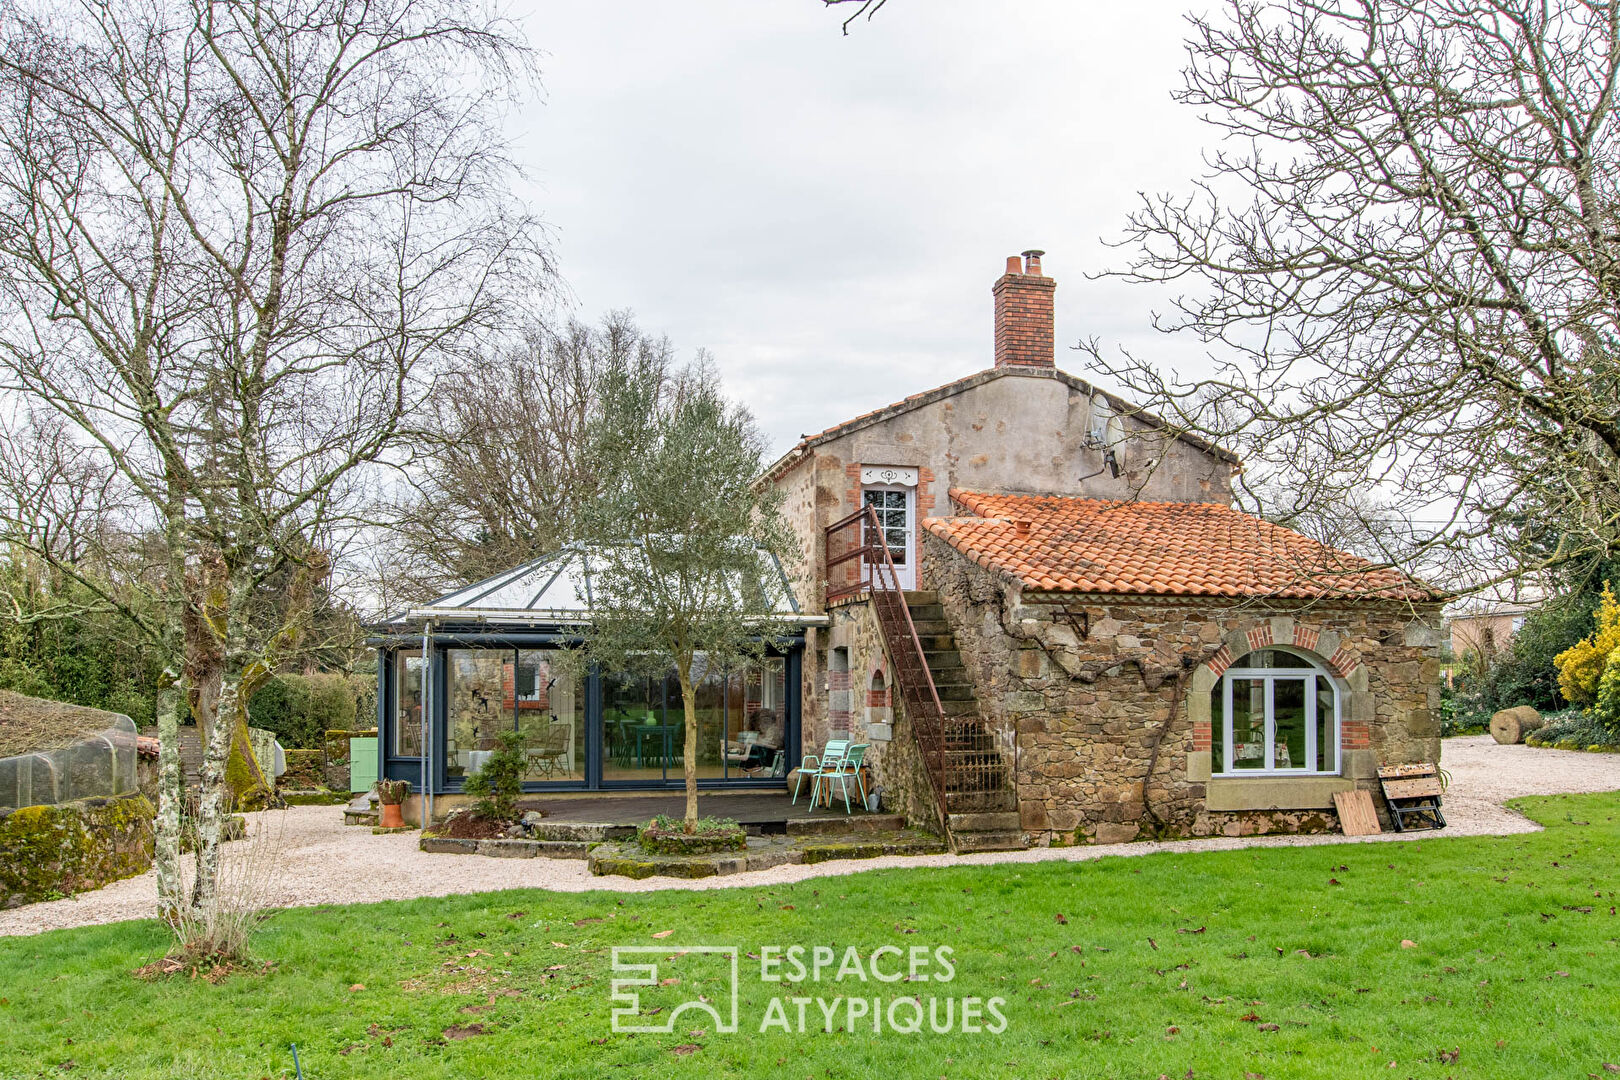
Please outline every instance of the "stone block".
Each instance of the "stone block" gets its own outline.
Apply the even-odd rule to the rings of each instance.
[[[1205,782],[1211,778],[1212,760],[1211,751],[1189,751],[1187,755],[1187,761],[1186,780],[1193,782]]]
[[[1018,652],[1016,667],[1018,675],[1023,678],[1039,678],[1045,673],[1046,665],[1046,656],[1040,649],[1025,649]]]
[[[1024,713],[1037,711],[1045,708],[1045,699],[1041,693],[1034,691],[1014,691],[1006,693],[1002,696],[1002,703],[1005,710],[1012,713]]]
[[[1116,844],[1134,841],[1138,837],[1140,830],[1139,826],[1133,823],[1123,822],[1119,823],[1111,822],[1101,822],[1096,827],[1094,838],[1097,844]]]
[[[867,738],[873,742],[890,742],[893,738],[893,725],[889,723],[870,723],[867,728]]]
[[[1408,647],[1421,648],[1430,648],[1439,647],[1445,644],[1445,638],[1438,626],[1424,619],[1415,619],[1407,623],[1403,629],[1403,644]]]
[[[1219,677],[1214,674],[1206,664],[1199,664],[1190,679],[1188,685],[1190,694],[1205,698],[1205,707],[1207,712],[1207,695],[1212,691],[1219,681]]]
[[[1270,620],[1273,642],[1277,644],[1289,644],[1293,643],[1295,621],[1292,617],[1284,616],[1276,616]]]

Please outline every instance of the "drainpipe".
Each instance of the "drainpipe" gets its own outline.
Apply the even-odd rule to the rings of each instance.
[[[424,624],[422,644],[421,705],[422,710],[421,737],[422,784],[419,800],[420,827],[425,830],[431,822],[432,805],[431,784],[431,735],[430,660],[431,620]]]

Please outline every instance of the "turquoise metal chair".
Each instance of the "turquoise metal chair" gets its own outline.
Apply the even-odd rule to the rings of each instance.
[[[825,766],[842,759],[850,744],[848,739],[842,740],[829,740],[820,755],[806,755],[801,763],[796,781],[792,803],[796,805],[804,776],[808,770],[814,775],[818,775]],[[812,809],[814,804],[812,798]]]
[[[855,781],[861,805],[865,808],[866,797],[861,769],[865,753],[870,744],[850,745],[842,758],[830,765],[824,765],[814,775],[810,808],[813,813],[823,782],[828,786],[830,803],[830,787],[835,782],[841,785],[847,814],[851,813],[848,785],[851,780]]]

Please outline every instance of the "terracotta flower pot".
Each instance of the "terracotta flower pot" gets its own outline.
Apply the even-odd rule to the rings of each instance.
[[[405,823],[402,816],[402,809],[400,804],[391,804],[383,803],[381,807],[380,826],[387,828],[396,828],[403,827]]]

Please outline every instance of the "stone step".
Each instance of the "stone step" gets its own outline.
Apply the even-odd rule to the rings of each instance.
[[[540,820],[526,825],[531,837],[535,840],[576,843],[586,843],[630,838],[636,834],[635,826],[609,823],[560,822]]]
[[[925,661],[931,670],[938,670],[964,667],[960,652],[954,649],[948,650],[925,651],[924,656]]]
[[[906,823],[902,814],[871,814],[845,815],[839,812],[836,816],[790,819],[786,823],[786,833],[789,837],[804,836],[833,836],[895,831],[903,829]]]
[[[941,704],[944,715],[948,718],[978,717],[980,713],[978,700],[942,700]]]
[[[1004,832],[1017,830],[1021,827],[1019,815],[1016,811],[1000,812],[954,813],[947,815],[947,826],[953,832]]]
[[[920,620],[937,621],[944,621],[948,618],[942,605],[935,604],[927,605],[912,605],[907,608],[914,623]]]
[[[937,592],[932,590],[910,590],[903,592],[903,599],[909,605],[916,604],[921,605],[938,603],[939,599]]]
[[[346,808],[344,812],[344,825],[378,826],[381,815],[377,812],[368,810],[362,811]]]
[[[936,693],[942,703],[948,700],[976,700],[974,690],[971,685],[940,685],[936,683]]]
[[[954,632],[949,622],[943,618],[937,619],[919,619],[913,618],[913,627],[919,637],[938,637],[942,635],[954,642]]]
[[[951,850],[957,855],[984,852],[1024,850],[1027,846],[1021,831],[998,831],[994,832],[955,833],[951,834]]]
[[[956,642],[953,634],[948,633],[942,634],[925,634],[920,628],[918,632],[920,642],[925,654],[929,651],[940,651],[953,650],[957,648]]]
[[[423,837],[419,843],[419,849],[426,853],[447,854],[472,854],[501,858],[534,858],[539,857],[580,860],[587,859],[592,843],[587,842],[516,839],[494,839],[480,840],[438,837]]]

